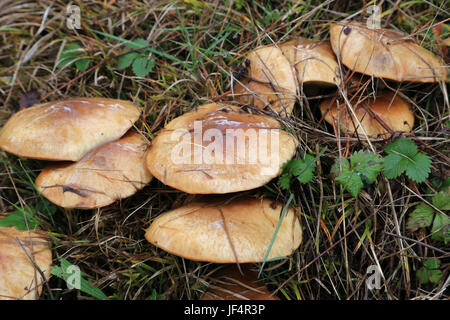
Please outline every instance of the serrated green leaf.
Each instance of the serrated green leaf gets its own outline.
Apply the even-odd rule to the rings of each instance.
[[[291,175],[290,175],[287,173],[285,173],[280,176],[278,180],[278,185],[279,185],[281,189],[286,190],[290,190],[290,187]]]
[[[408,165],[408,160],[396,154],[390,154],[384,158],[384,164],[383,173],[387,178],[391,179],[396,178],[402,174],[406,169]]]
[[[450,210],[450,187],[447,187],[446,189],[439,192],[432,198],[432,202],[434,206],[440,210],[444,211],[446,210]]]
[[[63,50],[60,55],[59,60],[57,64],[57,67],[62,68],[67,67],[71,65],[82,55],[83,55],[83,49],[77,44],[67,44],[63,49]]]
[[[30,212],[26,209],[17,208],[14,212],[4,218],[0,219],[0,227],[14,227],[18,230],[32,230],[36,228],[39,224],[39,220]]]
[[[423,182],[426,180],[431,170],[431,159],[426,155],[422,153],[417,153],[413,158],[413,163],[408,163],[406,170],[406,174],[409,178],[418,183]]]
[[[139,53],[135,52],[133,52],[120,57],[119,56],[117,68],[120,70],[127,68],[130,66],[131,66],[132,62],[139,56]]]
[[[283,164],[282,171],[283,172],[278,181],[279,187],[285,190],[290,190],[290,185],[291,179],[295,177],[302,183],[308,183],[312,181],[314,173],[316,166],[315,157],[308,154],[304,154],[302,159],[292,159]]]
[[[441,212],[436,212],[431,232],[432,232],[432,236],[431,237],[433,240],[442,241],[446,244],[450,242],[450,218],[444,214],[439,213]]]
[[[389,154],[399,154],[407,158],[411,158],[415,156],[415,155],[418,151],[417,147],[413,141],[409,139],[403,137],[396,139],[396,140],[385,147],[384,151]]]
[[[429,270],[425,268],[422,268],[416,271],[416,275],[419,280],[419,281],[421,284],[425,284],[429,282],[429,278],[430,274],[429,275]]]
[[[439,269],[441,263],[439,259],[429,259],[424,263],[424,267],[430,270],[435,269]]]
[[[363,186],[363,183],[361,178],[359,174],[351,171],[345,170],[336,178],[336,181],[342,184],[344,188],[348,191],[355,197],[356,197]]]
[[[357,173],[359,172],[361,175],[365,177],[368,183],[373,183],[383,167],[383,159],[378,155],[373,153],[358,151],[353,154],[350,158],[351,170]]]
[[[140,56],[135,59],[132,65],[132,68],[135,75],[139,77],[143,77],[147,76],[149,72],[153,69],[155,63],[154,59],[148,57]]]
[[[413,232],[419,229],[419,228],[423,228],[431,226],[433,219],[434,211],[431,207],[423,203],[418,205],[415,209],[410,215],[408,219],[407,225],[407,229],[408,229]]]
[[[140,38],[133,41],[127,43],[126,48],[131,49],[136,49],[150,45],[149,44],[149,42],[147,40]],[[139,51],[140,53],[140,50]]]
[[[424,267],[418,270],[417,270],[416,274],[419,279],[420,283],[425,284],[430,282],[433,283],[438,283],[440,280],[442,276],[442,271],[439,270],[440,264],[441,263],[439,259],[429,259],[424,263]]]

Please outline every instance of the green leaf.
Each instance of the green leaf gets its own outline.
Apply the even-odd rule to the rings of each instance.
[[[431,229],[432,234],[431,238],[438,241],[442,241],[446,244],[450,242],[450,218],[444,214],[439,213],[441,212],[436,212],[436,214],[433,222],[432,231]]]
[[[133,52],[120,57],[119,56],[117,68],[120,70],[127,68],[131,65],[135,58],[139,57],[139,53],[135,52]]]
[[[406,171],[406,175],[411,179],[417,182],[422,182],[426,180],[431,170],[431,159],[425,154],[418,152],[417,147],[412,140],[401,137],[385,147],[385,152],[389,154],[385,158],[384,168],[383,172],[386,177],[390,179],[395,178],[399,176]]]
[[[369,183],[373,183],[383,167],[383,159],[379,155],[372,153],[360,151],[354,153],[350,158],[351,167],[354,172],[359,172]]]
[[[360,176],[358,173],[351,171],[344,170],[335,180],[342,184],[344,188],[348,191],[355,197],[356,197],[364,185]]]
[[[80,59],[76,61],[75,64],[78,70],[82,72],[86,70],[88,68],[90,61],[87,59]]]
[[[32,230],[36,228],[39,224],[39,220],[30,212],[26,209],[16,208],[16,210],[11,214],[1,219],[0,220],[0,227],[14,227],[18,230]]]
[[[440,210],[444,211],[445,210],[450,210],[450,187],[445,188],[447,189],[441,191],[434,195],[433,199],[432,197],[432,202],[434,206]]]
[[[424,267],[418,270],[417,270],[416,274],[421,284],[425,284],[430,282],[433,283],[438,283],[440,280],[442,276],[442,271],[439,270],[440,264],[441,263],[439,259],[429,259],[424,263]]]
[[[433,221],[434,209],[429,206],[423,203],[418,205],[415,209],[410,215],[408,219],[407,225],[407,229],[411,231],[415,231],[419,229],[420,228],[430,227]]]
[[[437,269],[439,269],[441,263],[439,259],[429,259],[424,263],[424,267],[430,270]]]
[[[140,56],[133,61],[132,67],[134,74],[139,77],[143,77],[147,76],[149,72],[153,69],[155,63],[154,59],[148,57]]]
[[[78,275],[76,269],[80,270],[78,267],[73,265],[64,258],[60,258],[60,266],[54,266],[51,271],[51,274],[66,281],[68,283],[72,285],[76,284],[79,279],[79,288],[75,288],[98,299],[104,300],[108,298],[98,287],[94,286],[87,280],[82,276],[84,275],[81,271]]]
[[[409,178],[418,183],[423,182],[426,180],[431,170],[431,159],[426,155],[422,153],[417,153],[413,158],[413,163],[412,165],[409,161],[406,170],[406,174]]]
[[[84,52],[82,48],[77,44],[68,44],[66,45],[65,45],[62,52],[61,52],[57,66],[58,67],[62,68],[71,66]]]
[[[131,49],[137,49],[142,47],[149,46],[149,42],[144,39],[140,38],[133,41],[128,42],[126,46],[126,48]],[[141,51],[140,49],[138,52]]]
[[[290,190],[290,183],[292,178],[297,178],[300,182],[305,184],[311,182],[313,178],[316,167],[316,158],[308,154],[304,153],[302,157],[304,159],[292,159],[287,162],[283,165],[282,172],[283,172],[278,181],[279,187],[285,190]]]

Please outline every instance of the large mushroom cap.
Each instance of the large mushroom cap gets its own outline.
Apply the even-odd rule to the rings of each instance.
[[[130,196],[150,182],[152,177],[145,165],[144,157],[148,144],[138,133],[130,132],[120,139],[103,145],[86,154],[79,162],[50,165],[43,170],[36,180],[36,185],[39,191],[48,199],[59,206],[67,208],[75,208],[90,209],[105,206],[119,199]]]
[[[279,300],[276,296],[272,296],[262,281],[258,279],[256,271],[252,270],[246,265],[240,265],[242,274],[236,266],[231,265],[214,274],[214,278],[210,281],[208,289],[202,297],[201,300]]]
[[[29,231],[20,231],[13,227],[0,227],[0,300],[9,300],[14,299],[33,300],[38,299],[42,291],[43,280],[40,274],[36,269],[33,263],[27,255],[29,254],[48,280],[51,274],[52,255],[48,237],[45,233],[39,230]],[[22,243],[22,247],[17,239]]]
[[[408,36],[393,30],[385,29],[371,29],[364,25],[353,21],[344,21],[330,25],[330,41],[334,51],[343,64],[352,70],[373,76],[399,81],[432,82],[443,81],[447,80],[447,70],[439,58],[427,50],[421,47],[411,40]]]
[[[270,117],[246,113],[237,107],[227,105],[209,104],[201,107],[196,111],[185,114],[171,121],[158,135],[152,142],[146,157],[146,163],[152,175],[167,185],[191,194],[228,193],[252,189],[262,186],[278,175],[284,162],[292,158],[295,154],[297,142],[293,136],[280,129],[280,122]]]
[[[269,103],[276,112],[291,114],[295,102],[298,87],[308,83],[312,83],[330,85],[339,84],[338,69],[336,58],[328,42],[310,40],[302,38],[298,38],[282,43],[259,47],[249,53],[244,64],[245,68],[243,79],[234,86],[234,92],[241,103],[251,103],[260,108],[264,108]]]
[[[235,263],[262,262],[273,237],[280,218],[283,204],[266,199],[262,200],[250,199],[236,199],[229,202],[203,202],[193,203],[165,213],[158,216],[147,230],[145,236],[148,241],[162,249],[174,254],[188,259],[218,263]],[[267,259],[291,255],[300,245],[302,238],[302,232],[299,220],[296,216],[293,209],[289,208],[285,215]]]
[[[32,158],[52,160],[65,160],[78,161],[84,154],[98,146],[121,137],[133,124],[139,118],[140,109],[130,101],[100,98],[75,98],[68,100],[41,104],[19,111],[8,120],[0,132],[0,148],[17,155]]]
[[[357,132],[360,135],[364,135],[364,129],[369,137],[387,138],[390,134],[388,128],[393,132],[410,132],[414,124],[414,115],[411,111],[409,105],[397,95],[391,92],[383,91],[377,95],[375,99],[372,97],[365,100],[359,104],[353,107],[356,115],[361,124],[360,127],[352,112],[348,110],[346,104],[341,101],[338,110],[338,100],[335,98],[329,98],[323,101],[320,106],[321,111],[324,116],[326,121],[332,124],[339,124],[340,128],[345,132],[353,133]]]

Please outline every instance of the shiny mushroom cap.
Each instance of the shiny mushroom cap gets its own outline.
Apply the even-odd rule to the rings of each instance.
[[[228,266],[214,274],[214,278],[209,283],[209,288],[202,297],[201,300],[279,300],[276,296],[272,296],[262,281],[258,279],[257,272],[249,268],[249,266],[245,264],[241,264],[240,266],[242,273],[239,270],[235,265]]]
[[[349,69],[376,77],[385,78],[398,81],[431,82],[446,81],[448,72],[441,60],[432,53],[417,44],[408,36],[393,30],[385,29],[371,29],[365,25],[352,21],[344,21],[330,25],[330,41],[333,49],[337,56]]]
[[[130,101],[100,98],[74,98],[67,100],[40,104],[17,112],[7,121],[0,132],[0,148],[11,153],[24,157],[52,160],[64,160],[77,161],[88,152],[98,146],[121,137],[133,124],[140,117],[140,109]]]
[[[152,177],[145,165],[144,156],[149,143],[137,133],[130,132],[118,140],[104,144],[88,153],[79,161],[75,163],[67,163],[51,165],[45,168],[37,178],[36,183],[37,188],[44,196],[57,205],[66,208],[75,208],[88,209],[106,206],[115,201],[132,195],[151,181]]]
[[[36,269],[33,263],[27,255],[29,254],[48,280],[51,276],[52,254],[48,237],[49,235],[37,229],[30,231],[20,231],[13,227],[0,227],[0,300],[37,300],[42,291],[43,280],[40,274]],[[22,243],[22,247],[17,239]]]
[[[233,88],[237,98],[241,103],[248,103],[264,109],[268,104],[279,113],[288,114],[292,112],[299,86],[309,83],[325,85],[332,85],[339,84],[338,69],[336,58],[328,42],[310,40],[302,38],[297,38],[286,42],[257,48],[249,53],[243,67],[245,71],[241,76],[242,80],[236,84]]]
[[[340,101],[338,110],[338,99],[334,98],[330,98],[323,101],[320,106],[321,112],[327,122],[331,124],[339,124],[340,128],[345,132],[352,133],[357,133],[364,136],[364,132],[363,127],[369,137],[378,138],[386,138],[391,135],[388,129],[394,132],[410,132],[414,124],[414,115],[411,111],[409,105],[397,95],[391,92],[383,91],[377,95],[375,99],[373,97],[366,99],[359,104],[353,107],[356,115],[361,124],[361,127],[352,113],[343,101]]]
[[[280,129],[280,122],[270,117],[246,113],[237,107],[228,105],[209,104],[201,107],[196,111],[190,112],[176,118],[166,125],[152,142],[146,157],[147,166],[152,175],[167,185],[191,194],[200,194],[227,193],[253,189],[262,186],[278,175],[284,162],[292,158],[296,153],[297,140],[291,135]]]
[[[274,235],[284,205],[268,199],[261,200],[251,199],[235,199],[228,201],[200,202],[192,203],[159,215],[147,230],[145,236],[148,241],[160,248],[173,254],[192,260],[220,263],[235,263],[262,262]],[[299,220],[296,216],[292,208],[288,208],[279,229],[267,259],[291,255],[300,245],[302,238],[302,232]]]

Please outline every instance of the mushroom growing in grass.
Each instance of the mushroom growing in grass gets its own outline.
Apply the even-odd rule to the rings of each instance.
[[[347,106],[344,101],[340,101],[336,98],[328,98],[321,103],[320,108],[322,114],[328,123],[339,125],[342,131],[349,133],[353,133],[357,132],[360,136],[365,136],[365,132],[371,138],[388,138],[394,132],[410,132],[414,124],[414,115],[411,111],[409,105],[402,99],[398,95],[388,91],[383,91],[376,96],[376,98],[370,97],[364,100],[359,104],[352,106],[356,117],[353,113]]]
[[[334,54],[328,42],[311,40],[302,38],[297,38],[283,43],[259,47],[249,53],[244,64],[240,69],[241,71],[238,75],[238,80],[242,79],[233,88],[238,100],[245,104],[252,104],[262,109],[269,104],[276,112],[291,114],[297,94],[305,84],[313,84],[321,86],[334,86],[339,84],[338,65]]]
[[[144,157],[148,144],[140,134],[134,132],[130,132],[118,140],[107,143],[91,151],[76,163],[63,163],[50,165],[44,169],[36,179],[36,185],[38,189],[44,196],[57,205],[66,208],[74,208],[89,209],[101,207],[108,205],[115,201],[132,195],[151,181],[152,177],[145,164]]]
[[[241,264],[240,268],[242,272],[234,265],[227,266],[215,274],[209,283],[208,289],[202,297],[201,300],[280,300],[275,296],[271,295],[264,283],[258,278],[258,273],[250,268],[250,266],[246,264]]]
[[[195,111],[187,113],[173,120],[164,127],[153,141],[146,157],[146,163],[152,175],[167,185],[191,194],[202,194],[227,193],[248,190],[260,187],[279,175],[282,165],[296,154],[297,140],[289,133],[281,129],[281,124],[275,119],[267,116],[250,114],[237,107],[229,105],[208,104],[200,107]]]
[[[446,81],[448,71],[442,60],[429,51],[415,43],[409,36],[393,30],[385,29],[372,29],[365,25],[354,21],[341,21],[330,26],[330,41],[333,49],[336,55],[345,66],[352,70],[372,76],[398,81],[431,82]]]
[[[247,198],[240,198],[226,201],[205,201],[192,203],[159,215],[147,230],[145,236],[148,241],[158,247],[173,254],[192,260],[220,263],[238,263],[261,262],[275,258],[289,256],[298,248],[302,240],[302,232],[300,222],[293,209],[288,207],[277,231],[277,229],[284,204],[267,199],[260,200]],[[266,257],[271,242],[272,246]],[[272,244],[273,236],[276,235],[275,239]]]
[[[30,231],[20,231],[13,227],[0,227],[0,300],[37,300],[42,291],[43,281],[42,274],[47,281],[51,276],[52,255],[48,235],[42,231],[37,229]]]
[[[6,123],[0,131],[0,148],[11,153],[24,157],[49,160],[72,161],[77,161],[91,150],[107,142],[115,140],[123,136],[140,116],[140,109],[129,101],[101,98],[75,98],[67,100],[46,103],[33,106],[15,113]]]

